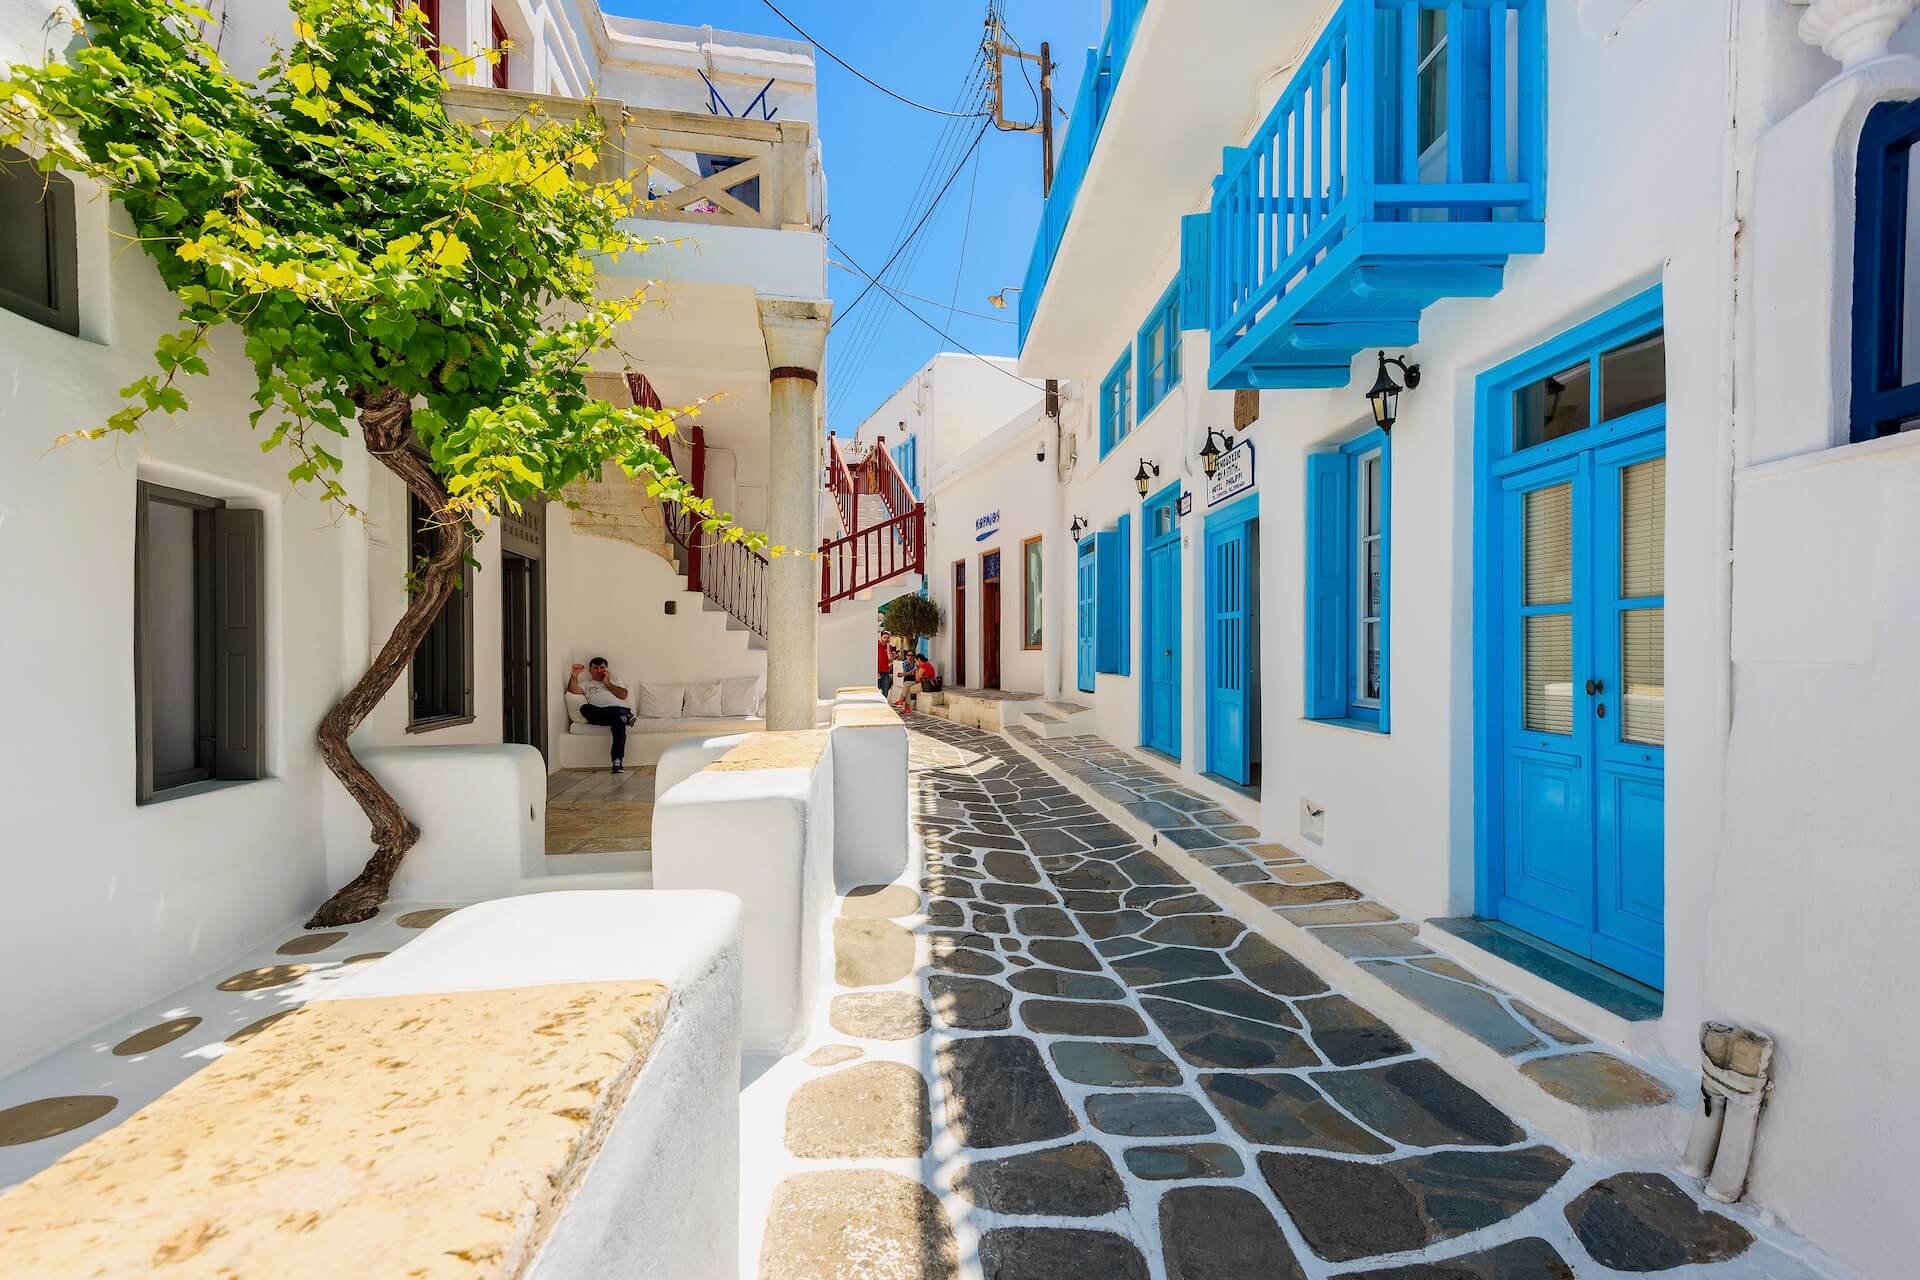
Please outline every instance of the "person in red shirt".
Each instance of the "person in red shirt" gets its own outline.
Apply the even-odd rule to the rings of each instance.
[[[892,669],[894,657],[893,647],[882,623],[877,642],[877,684],[884,697],[889,694],[893,681]]]

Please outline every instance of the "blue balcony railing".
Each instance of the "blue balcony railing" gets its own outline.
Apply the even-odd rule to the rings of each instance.
[[[1417,339],[1419,313],[1442,296],[1482,296],[1498,290],[1507,255],[1540,250],[1544,237],[1546,85],[1545,0],[1345,0],[1247,146],[1226,149],[1211,204],[1207,293],[1213,346],[1209,383],[1216,388],[1345,385],[1353,356],[1368,346],[1409,345]]]
[[[1023,346],[1072,212],[1148,0],[1113,0],[1101,45],[1087,50],[1087,64],[1056,161],[1053,187],[1047,198],[1019,298],[1019,340]]]

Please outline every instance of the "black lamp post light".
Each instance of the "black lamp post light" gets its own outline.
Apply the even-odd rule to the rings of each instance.
[[[1142,458],[1134,479],[1137,491],[1143,500],[1148,494],[1151,486],[1151,479],[1161,475],[1161,469],[1158,464],[1152,463]]]
[[[1379,353],[1379,369],[1375,383],[1367,395],[1376,424],[1383,433],[1390,433],[1397,419],[1398,400],[1403,390],[1417,389],[1420,382],[1420,365],[1409,365],[1403,358],[1389,358],[1382,349]],[[1389,364],[1398,367],[1405,381],[1404,387],[1394,379],[1388,368]]]
[[[1070,524],[1069,531],[1073,541],[1077,544],[1081,539],[1088,526],[1087,522],[1081,517],[1076,515]]]
[[[1223,431],[1213,428],[1209,428],[1206,442],[1199,454],[1205,476],[1210,478],[1215,475],[1221,456],[1232,449],[1233,445],[1231,438]],[[1224,444],[1225,449],[1215,443],[1216,437]]]

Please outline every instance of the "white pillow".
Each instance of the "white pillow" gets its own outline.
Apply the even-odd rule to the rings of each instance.
[[[584,696],[565,692],[564,696],[567,718],[570,723],[583,723],[580,711],[586,700]]]
[[[716,718],[722,715],[722,685],[719,680],[686,686],[683,715],[689,718]]]
[[[757,706],[764,683],[764,676],[744,676],[722,680],[720,686],[721,715],[728,717],[751,717],[757,714]]]
[[[650,719],[677,719],[682,717],[686,690],[684,685],[652,685],[643,683],[640,687],[639,717]]]

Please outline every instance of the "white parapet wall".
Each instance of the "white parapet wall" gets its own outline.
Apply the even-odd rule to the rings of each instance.
[[[671,1003],[655,1044],[600,1148],[526,1274],[533,1280],[582,1280],[613,1275],[660,1280],[738,1275],[739,1111],[734,1080],[740,1055],[742,938],[740,904],[724,893],[603,891],[550,893],[479,903],[442,920],[424,937],[329,990],[323,999],[338,1000],[646,980],[665,983]]]
[[[836,707],[831,734],[834,798],[834,873],[847,886],[891,883],[905,870],[908,859],[908,743],[905,725],[892,709],[878,700],[878,689],[842,691],[843,701]]]
[[[422,835],[403,860],[393,887],[393,898],[403,901],[473,901],[511,894],[522,879],[544,874],[546,769],[538,750],[518,743],[360,748],[355,753],[402,805]],[[344,789],[329,780],[324,807],[329,881],[336,887],[358,874],[371,852],[366,819]]]
[[[831,910],[833,897],[834,816],[833,759],[827,730],[755,733],[658,796],[653,819],[653,876],[657,890],[706,889],[733,894],[741,900],[744,936],[743,1044],[749,1052],[786,1052],[803,1032],[821,984],[820,923]]]

